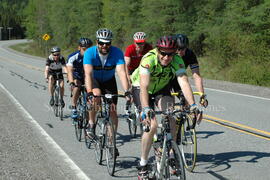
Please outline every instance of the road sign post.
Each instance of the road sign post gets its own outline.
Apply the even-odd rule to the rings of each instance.
[[[42,38],[44,41],[45,39],[45,56],[48,52],[48,40],[52,39],[51,38],[49,34],[44,34]]]

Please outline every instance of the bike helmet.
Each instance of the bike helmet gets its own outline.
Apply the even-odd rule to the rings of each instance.
[[[113,37],[112,31],[106,28],[101,28],[103,29],[99,29],[96,33],[96,38],[98,41],[105,42],[103,43],[111,42]]]
[[[189,41],[187,36],[183,34],[178,34],[176,35],[178,47],[180,49],[187,48],[189,44]]]
[[[146,34],[143,32],[136,32],[133,37],[135,43],[144,43],[146,38]]]
[[[60,52],[62,50],[57,46],[55,46],[51,48],[51,53]]]
[[[89,47],[93,45],[93,43],[90,39],[86,38],[82,38],[84,37],[80,38],[78,42],[79,46],[84,47]]]
[[[176,50],[177,48],[177,43],[174,37],[170,36],[164,36],[160,38],[159,38],[156,44],[156,47],[159,48],[171,49]]]

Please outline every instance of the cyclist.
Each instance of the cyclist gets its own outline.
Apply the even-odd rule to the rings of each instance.
[[[130,92],[128,90],[128,82],[126,73],[125,68],[125,64],[124,57],[122,51],[118,48],[111,45],[113,37],[112,31],[103,27],[96,32],[96,41],[97,45],[90,48],[86,50],[83,61],[84,65],[85,77],[85,83],[88,96],[96,95],[96,96],[107,93],[114,94],[118,94],[117,85],[115,77],[115,71],[117,72],[126,96],[130,96]],[[114,97],[112,106],[110,109],[110,115],[112,119],[114,125],[115,133],[117,132],[118,121],[116,108],[117,102],[117,97]],[[95,110],[90,111],[89,118],[89,126],[88,131],[90,135],[95,135],[95,114],[96,114]],[[95,98],[92,100],[95,104],[100,105],[100,98]],[[116,154],[119,155],[117,148],[116,150]],[[129,100],[129,97],[126,98]]]
[[[152,49],[152,45],[146,42],[146,34],[143,32],[137,32],[133,35],[134,43],[130,45],[126,48],[124,59],[125,57],[126,68],[128,75],[129,83],[130,81],[130,76],[139,65],[142,58],[146,53]]]
[[[188,102],[190,106],[191,110],[195,110],[197,106],[194,101],[192,90],[190,86],[184,65],[184,63],[180,56],[176,54],[177,47],[177,43],[174,37],[170,36],[163,36],[158,40],[156,44],[156,48],[148,52],[142,59],[140,65],[133,73],[131,77],[132,85],[135,86],[140,87],[140,89],[136,89],[134,99],[140,99],[141,101],[142,111],[141,116],[143,120],[143,123],[150,125],[150,132],[144,132],[142,137],[140,166],[138,168],[138,178],[143,179],[148,177],[148,167],[147,167],[149,151],[150,151],[153,137],[156,132],[157,128],[157,122],[154,116],[150,121],[147,115],[150,112],[154,113],[153,109],[155,105],[160,109],[158,110],[164,111],[168,108],[172,107],[174,103],[174,98],[170,94],[171,86],[170,82],[176,75],[177,80],[181,87],[183,91],[184,95]],[[170,120],[173,138],[176,139],[175,132],[175,120],[172,119]]]
[[[203,80],[200,74],[199,65],[197,58],[194,52],[189,48],[188,49],[189,41],[189,40],[187,36],[183,34],[177,34],[176,37],[178,46],[178,50],[177,52],[179,56],[181,56],[184,61],[186,69],[188,66],[191,70],[192,74],[195,84],[197,91],[198,91],[203,93],[203,96],[201,96],[200,103],[205,107],[209,106],[208,105],[208,100],[206,99],[206,95],[204,94]],[[172,84],[175,86],[173,88],[175,92],[179,92],[181,90],[178,84],[176,79],[174,79]]]
[[[61,50],[59,47],[56,46],[51,48],[51,53],[47,59],[46,61],[45,72],[45,76],[46,82],[50,83],[49,84],[48,86],[49,92],[51,96],[49,104],[52,106],[54,105],[54,95],[53,97],[54,91],[54,86],[56,78],[56,74],[55,73],[59,72],[63,73],[62,72],[62,68],[66,74],[67,73],[66,64],[64,57],[60,54]],[[63,75],[64,74],[60,74],[59,79],[60,77],[60,88],[61,104],[63,108],[65,105],[63,98],[64,94],[64,79]]]
[[[80,94],[80,87],[83,83],[84,85],[84,78],[83,61],[84,53],[89,47],[93,45],[92,41],[90,39],[82,37],[82,38],[79,39],[78,44],[78,50],[69,55],[68,58],[67,66],[68,74],[69,85],[70,85],[73,96],[72,97],[72,108],[71,117],[72,119],[76,119],[78,115],[77,114],[76,105],[78,98]]]

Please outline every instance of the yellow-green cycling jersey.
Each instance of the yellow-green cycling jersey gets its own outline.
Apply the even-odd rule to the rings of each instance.
[[[157,49],[153,49],[143,56],[143,57],[138,68],[133,72],[131,77],[132,85],[135,86],[140,86],[140,74],[149,74],[150,76],[150,83],[148,87],[148,90],[149,94],[154,94],[165,87],[172,79],[176,76],[182,75],[186,73],[186,71],[184,63],[182,59],[179,55],[174,55],[173,58],[172,62],[167,66],[162,66],[159,62]]]

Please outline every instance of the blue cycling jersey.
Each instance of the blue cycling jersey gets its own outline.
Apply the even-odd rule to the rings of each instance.
[[[123,52],[118,48],[113,46],[110,47],[110,50],[107,58],[105,61],[104,66],[103,66],[99,55],[97,46],[93,46],[93,47],[87,49],[84,54],[83,64],[89,64],[93,65],[93,77],[100,82],[104,82],[109,80],[113,78],[115,74],[115,71],[116,65],[125,64]]]
[[[73,68],[73,74],[74,78],[79,79],[83,79],[84,75],[83,62],[83,56],[81,55],[79,49],[78,51],[71,53],[68,57],[67,67],[68,66],[72,66]]]

